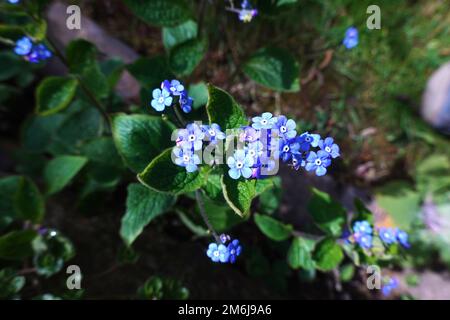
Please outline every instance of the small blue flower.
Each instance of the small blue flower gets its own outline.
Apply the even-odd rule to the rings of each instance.
[[[308,144],[313,147],[318,147],[319,143],[319,142],[321,139],[320,135],[316,134],[310,134],[307,132],[305,132],[300,135],[301,143],[306,144]],[[307,146],[302,146],[302,149],[306,147]],[[305,151],[309,150],[309,148],[306,150]]]
[[[229,259],[229,253],[227,248],[224,244],[210,243],[206,252],[208,257],[214,262],[216,262],[227,263]]]
[[[321,150],[320,150],[316,153],[313,151],[310,152],[306,160],[307,162],[305,168],[308,171],[315,171],[315,172],[317,176],[321,176],[325,175],[327,171],[326,167],[328,167],[331,163],[331,161],[327,153]]]
[[[19,3],[20,0],[6,0],[11,4],[15,4]]]
[[[170,92],[170,94],[174,95],[175,96],[181,96],[185,90],[184,86],[182,85],[180,81],[176,80],[173,80],[169,82],[168,80],[164,80],[161,85],[161,89],[165,89]]]
[[[232,239],[231,238],[229,235],[225,234],[221,234],[219,237],[222,244],[225,244]]]
[[[378,231],[380,239],[386,244],[392,244],[396,242],[397,241],[395,233],[393,229],[389,228],[380,228]]]
[[[247,126],[242,128],[242,132],[239,135],[239,140],[242,142],[247,142],[252,143],[260,139],[261,133],[261,131],[249,126]]]
[[[258,14],[258,10],[254,9],[253,8],[248,0],[243,0],[241,3],[241,9],[236,11],[239,15],[239,19],[244,22],[251,22],[254,17]]]
[[[18,40],[17,40],[15,45],[14,52],[18,55],[24,56],[29,54],[31,52],[33,45],[33,43],[29,37],[23,37]]]
[[[214,145],[218,143],[218,140],[222,140],[226,138],[226,134],[222,132],[220,126],[217,124],[213,123],[209,126],[205,125],[201,127],[204,133],[205,133],[205,137],[204,137],[206,141],[210,141],[210,143]]]
[[[297,134],[296,129],[296,123],[291,119],[288,120],[285,116],[279,116],[277,117],[277,121],[275,124],[275,128],[279,130],[278,131],[279,135],[285,139],[291,139],[295,138]]]
[[[390,295],[392,291],[392,290],[396,289],[399,285],[399,282],[397,278],[393,277],[391,278],[389,278],[382,287],[382,294],[386,297]]]
[[[172,103],[173,99],[170,95],[169,91],[165,89],[154,89],[152,93],[153,99],[151,102],[151,106],[157,111],[162,112],[160,111],[164,111],[165,107],[169,107]]]
[[[179,145],[180,144],[185,148],[191,148],[194,150],[200,150],[202,149],[203,141],[205,134],[201,128],[200,128],[197,124],[193,123],[187,125],[186,129],[180,129],[178,132],[178,138],[180,141]]]
[[[228,171],[229,175],[232,179],[238,179],[242,176],[247,179],[252,176],[252,171],[251,167],[254,165],[253,158],[248,154],[246,154],[244,150],[236,150],[233,157],[229,157],[227,160],[227,164],[231,170]]]
[[[186,168],[186,171],[190,173],[198,170],[198,166],[201,162],[199,156],[193,152],[191,148],[183,148],[175,147],[173,150],[174,155],[176,156],[175,160],[175,164]]]
[[[369,222],[367,221],[358,221],[354,223],[353,228],[354,233],[363,234],[372,234],[372,228]]]
[[[355,233],[354,236],[355,241],[363,248],[366,249],[370,249],[372,246],[372,236],[373,235],[360,233],[361,234]]]
[[[188,94],[186,90],[184,90],[180,96],[179,102],[180,106],[183,111],[183,112],[187,113],[191,112],[192,108],[193,100],[192,98],[188,96]]]
[[[229,244],[227,248],[229,255],[229,262],[231,263],[235,263],[236,260],[239,255],[241,254],[242,248],[237,239],[235,239]]]
[[[295,138],[290,140],[284,140],[280,141],[280,145],[279,154],[275,154],[280,158],[281,158],[283,162],[286,162],[292,159],[293,155],[301,153],[300,152],[300,145]]]
[[[409,238],[408,233],[404,231],[397,228],[395,232],[396,233],[396,237],[398,241],[402,246],[406,248],[410,248],[410,244],[408,238]]]
[[[318,145],[320,149],[328,153],[332,158],[336,158],[340,156],[339,151],[339,147],[336,143],[335,145],[334,142],[333,138],[329,137],[328,137],[324,140],[320,140]]]
[[[261,115],[262,116],[253,117],[252,120],[253,124],[252,125],[253,128],[258,130],[263,129],[272,129],[275,124],[277,121],[277,117],[273,117],[272,113],[266,112]]]
[[[45,60],[49,59],[52,55],[51,50],[50,52],[44,44],[39,44],[34,46],[33,47],[31,51],[25,58],[27,60],[32,63],[38,63]]]
[[[343,44],[347,49],[351,49],[357,46],[359,41],[358,38],[359,38],[358,34],[358,30],[354,27],[347,28],[343,42]]]
[[[303,155],[301,154],[294,154],[292,160],[292,167],[296,170],[297,170],[301,167],[305,167],[306,163],[306,162]]]

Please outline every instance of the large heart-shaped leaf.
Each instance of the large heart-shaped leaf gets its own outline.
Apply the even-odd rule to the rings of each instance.
[[[162,29],[162,33],[163,43],[165,47],[168,51],[177,45],[197,37],[197,31],[198,27],[196,22],[192,20],[189,20],[181,24],[171,27],[166,27]]]
[[[179,76],[186,76],[190,75],[202,60],[207,50],[207,41],[203,39],[195,38],[182,43],[178,45],[171,49],[169,56],[169,64],[172,71]]]

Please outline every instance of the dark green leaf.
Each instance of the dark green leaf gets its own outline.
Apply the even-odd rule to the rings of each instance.
[[[271,239],[275,241],[282,241],[288,239],[291,235],[293,229],[292,225],[285,224],[271,217],[259,214],[255,214],[254,219],[256,224],[262,233]]]
[[[76,79],[64,77],[48,77],[39,84],[36,93],[37,107],[36,112],[41,115],[48,115],[53,114],[66,108],[74,97],[78,83]]]
[[[162,34],[163,42],[164,46],[168,51],[177,45],[197,37],[197,22],[190,20],[173,27],[166,27],[162,29]]]
[[[198,38],[189,40],[178,45],[171,49],[169,56],[169,64],[171,69],[176,75],[181,76],[186,76],[190,75],[202,60],[207,50],[207,41],[203,39],[196,39]]]
[[[225,205],[219,205],[205,198],[204,204],[205,210],[210,222],[214,228],[218,232],[223,232],[244,221],[244,220],[235,214],[231,208]],[[208,178],[209,181],[209,175]]]
[[[190,8],[185,0],[173,0],[169,1],[165,0],[124,0],[125,3],[137,17],[150,24],[161,26],[173,26],[182,23],[191,18],[192,14]]]
[[[227,175],[223,175],[222,178],[221,183],[225,199],[228,204],[239,216],[244,217],[249,214],[251,204],[253,199],[256,195],[255,186],[255,180],[235,180],[231,178]]]
[[[15,206],[18,216],[25,220],[29,220],[34,223],[39,223],[42,219],[44,215],[45,211],[45,204],[44,199],[36,185],[29,178],[22,177],[18,186],[15,197]]]
[[[25,277],[16,275],[18,274],[14,270],[7,268],[9,269],[4,269],[0,270],[0,299],[12,298],[24,287],[25,283]]]
[[[340,264],[344,257],[343,252],[341,248],[333,238],[327,238],[319,242],[314,252],[314,259],[316,262],[318,269],[325,271],[330,271],[336,268]]]
[[[44,171],[44,179],[47,185],[47,195],[53,194],[59,191],[65,187],[74,177],[82,168],[87,162],[87,158],[79,156],[60,156],[51,160],[47,165]]]
[[[141,58],[137,60],[133,63],[127,66],[128,71],[135,77],[144,88],[148,89],[152,89],[160,87],[161,82],[167,79],[171,79],[173,75],[171,71],[165,58],[164,57],[158,56],[159,57],[147,58]],[[147,94],[151,95],[151,91]]]
[[[17,216],[15,206],[15,196],[21,181],[22,177],[18,176],[11,176],[0,179],[0,229],[1,229],[9,225]]]
[[[30,256],[33,254],[32,245],[32,241],[36,236],[36,232],[32,230],[27,230],[23,231],[14,231],[4,235],[0,237],[0,259],[11,260],[21,260]]]

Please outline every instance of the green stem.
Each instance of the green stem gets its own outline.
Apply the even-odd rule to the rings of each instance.
[[[195,194],[201,216],[210,232],[211,232],[214,238],[217,243],[221,243],[220,237],[219,236],[211,224],[205,210],[202,196],[199,190],[195,190]]]
[[[15,44],[15,42],[9,39],[2,37],[0,37],[0,43],[2,43],[9,46],[14,46]]]

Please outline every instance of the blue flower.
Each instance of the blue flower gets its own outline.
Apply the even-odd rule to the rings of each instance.
[[[165,107],[169,107],[172,103],[173,99],[170,95],[169,91],[165,89],[154,89],[152,93],[153,99],[151,102],[151,106],[157,111],[162,112],[160,111],[164,111]]]
[[[258,130],[263,129],[272,129],[276,122],[277,122],[277,118],[272,116],[272,114],[268,112],[264,112],[261,116],[253,117],[252,120],[253,124],[252,125],[253,128]]]
[[[256,142],[248,143],[248,144],[245,150],[246,150],[246,153],[253,159],[253,163],[254,165],[258,165],[258,162],[261,156],[264,152],[264,147],[261,141],[254,141]]]
[[[201,127],[204,133],[205,133],[205,137],[204,137],[206,141],[210,141],[210,143],[214,145],[218,143],[218,140],[222,140],[226,138],[226,134],[222,132],[220,126],[217,124],[213,123],[209,126],[205,125]]]
[[[280,143],[279,154],[275,154],[280,158],[281,158],[283,162],[287,162],[287,161],[291,160],[294,154],[299,154],[300,152],[300,145],[295,138],[290,140],[282,140]]]
[[[188,94],[186,90],[184,90],[180,96],[179,102],[181,109],[182,107],[183,112],[187,113],[191,112],[192,108],[193,100],[192,98],[188,96]]]
[[[165,89],[170,92],[170,94],[174,95],[175,96],[181,96],[185,90],[183,85],[182,85],[180,81],[176,80],[173,80],[169,82],[168,80],[164,80],[161,85],[161,89]]]
[[[327,171],[326,167],[328,167],[331,163],[331,161],[327,153],[321,150],[320,150],[316,153],[312,150],[307,157],[306,161],[307,161],[305,168],[308,171],[315,171],[315,172],[317,176],[321,176],[325,175]]]
[[[227,248],[224,244],[210,243],[206,252],[208,257],[214,262],[216,262],[227,263],[229,259],[229,253]]]
[[[181,143],[180,143],[183,147],[187,148],[191,148],[194,150],[200,150],[202,149],[203,141],[205,134],[202,130],[197,124],[193,123],[187,125],[186,129],[180,129],[178,132],[178,139],[180,139]]]
[[[397,241],[395,233],[393,229],[389,228],[380,228],[378,231],[380,239],[386,244],[392,244],[396,242]]]
[[[31,52],[33,45],[33,44],[30,38],[26,37],[23,37],[18,40],[17,40],[15,45],[14,52],[18,55],[24,56],[29,54]]]
[[[244,150],[236,150],[233,157],[229,157],[227,160],[227,164],[231,170],[228,171],[229,175],[232,179],[238,179],[242,176],[247,179],[252,176],[252,171],[251,167],[254,165],[253,158],[248,154],[246,154]]]
[[[354,223],[353,228],[354,233],[363,234],[372,234],[372,228],[369,222],[367,221],[358,221]]]
[[[259,139],[261,135],[261,131],[249,126],[247,126],[242,128],[242,132],[239,135],[239,140],[242,142],[247,142],[251,143],[256,141],[259,140]]]
[[[11,4],[15,4],[19,3],[20,0],[6,0]]]
[[[292,167],[296,170],[297,170],[301,167],[305,167],[306,163],[306,162],[302,154],[294,154],[292,160]]]
[[[241,254],[242,248],[237,239],[235,239],[229,244],[227,248],[229,255],[229,262],[231,263],[235,263],[236,260],[239,255]]]
[[[198,170],[198,166],[200,163],[200,159],[198,155],[193,152],[191,148],[184,148],[174,147],[173,152],[176,157],[174,162],[178,165],[186,168],[186,171],[190,173]]]
[[[355,27],[351,27],[347,29],[345,35],[343,42],[343,44],[347,49],[351,49],[357,46],[359,41],[358,40],[358,31]]]
[[[366,249],[370,249],[372,246],[372,235],[368,234],[360,233],[355,233],[354,236],[355,241],[363,248]]]
[[[334,142],[333,138],[329,137],[328,137],[324,140],[320,140],[318,144],[320,149],[328,153],[332,158],[336,158],[340,156],[339,151],[339,147],[336,143],[335,145]]]
[[[249,22],[258,14],[258,10],[252,8],[252,7],[249,1],[247,0],[243,0],[241,3],[241,9],[236,11],[239,15],[239,19],[244,22]]]
[[[408,234],[404,231],[397,228],[395,234],[396,232],[396,237],[398,241],[402,246],[406,248],[410,248],[410,244],[408,238],[409,238]]]
[[[225,234],[221,234],[219,237],[222,244],[225,244],[232,239],[231,238],[229,235]]]
[[[45,60],[49,59],[52,55],[52,54],[47,48],[44,44],[40,44],[33,46],[33,47],[30,53],[26,56],[26,60],[27,60],[32,63],[38,63]]]
[[[382,287],[382,292],[385,297],[386,295],[386,297],[390,295],[392,290],[396,289],[399,285],[399,282],[397,278],[393,277],[391,278],[389,278]]]
[[[302,144],[308,144],[313,147],[318,147],[319,143],[319,142],[321,139],[320,135],[316,134],[310,134],[307,132],[305,132],[300,135],[300,140]],[[303,148],[301,149],[306,148],[306,145],[305,145],[301,147]],[[309,148],[304,151],[308,151],[310,149]]]
[[[278,129],[278,132],[280,136],[286,139],[291,139],[295,138],[297,134],[296,129],[296,123],[291,119],[288,120],[285,116],[279,116],[277,117],[277,121],[275,124],[275,128]]]

